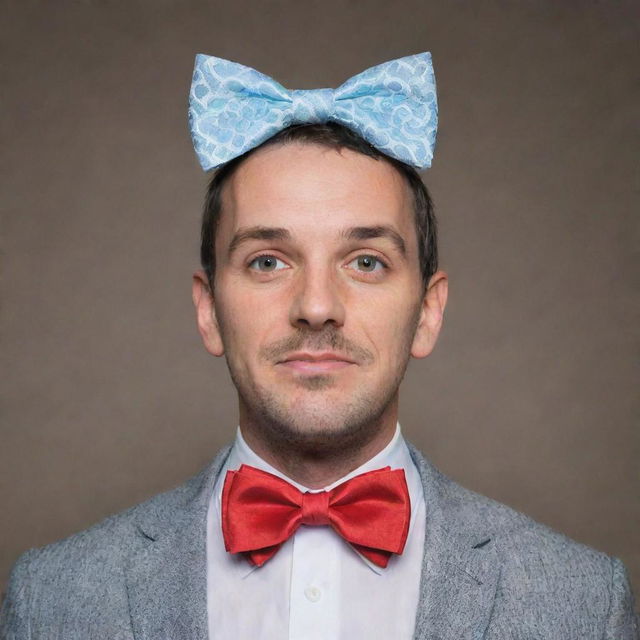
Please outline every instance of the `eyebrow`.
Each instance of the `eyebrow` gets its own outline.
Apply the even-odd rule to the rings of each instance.
[[[250,240],[262,240],[269,241],[278,240],[282,241],[291,239],[291,233],[284,228],[257,226],[247,228],[238,230],[234,235],[230,243],[228,251],[228,256],[237,250],[240,245]]]
[[[406,257],[406,246],[402,237],[393,227],[385,225],[379,225],[377,226],[352,227],[345,230],[341,235],[350,240],[365,240],[379,238],[387,238],[392,242],[403,257]]]
[[[349,240],[365,240],[379,238],[387,238],[392,242],[403,257],[406,257],[406,246],[404,241],[400,234],[392,227],[387,225],[378,225],[376,226],[361,226],[348,228],[341,232],[342,237]],[[245,242],[252,240],[275,241],[273,240],[285,241],[291,239],[291,234],[286,228],[275,227],[256,226],[248,228],[239,229],[234,235],[230,243],[228,251],[229,256],[240,247]]]

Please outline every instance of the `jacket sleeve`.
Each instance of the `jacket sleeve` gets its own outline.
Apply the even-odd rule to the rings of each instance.
[[[0,611],[0,640],[28,640],[31,636],[29,628],[29,619],[28,615],[30,583],[29,574],[30,557],[32,552],[28,551],[21,556],[13,567],[9,580],[7,592]]]
[[[610,589],[610,606],[603,640],[638,640],[639,636],[638,621],[634,608],[634,599],[624,566],[618,558],[611,558],[612,574]]]

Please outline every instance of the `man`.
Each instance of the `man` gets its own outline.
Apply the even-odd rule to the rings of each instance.
[[[428,53],[370,69],[332,93],[294,92],[292,96],[260,74],[214,58],[199,57],[192,90],[191,123],[197,150],[205,168],[222,166],[211,181],[203,218],[202,269],[193,276],[193,295],[199,329],[208,352],[225,357],[238,394],[239,426],[234,446],[219,453],[208,468],[184,485],[58,543],[28,552],[16,563],[2,617],[2,638],[110,638],[163,639],[275,638],[586,639],[633,639],[637,631],[631,592],[621,563],[553,532],[502,505],[463,489],[434,469],[420,453],[403,440],[398,423],[398,391],[409,357],[425,358],[435,347],[447,298],[447,274],[437,269],[435,222],[428,194],[414,168],[429,165],[435,124],[435,99]],[[365,100],[364,84],[379,94],[365,110],[376,109],[376,99],[402,126],[386,126],[379,114],[364,113],[336,101]],[[296,112],[279,121],[263,100]]]

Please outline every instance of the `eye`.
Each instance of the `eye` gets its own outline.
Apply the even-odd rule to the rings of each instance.
[[[349,266],[353,265],[358,270],[364,272],[373,272],[380,271],[387,268],[387,265],[381,260],[375,256],[363,254],[359,256],[350,262]]]
[[[286,263],[272,255],[265,254],[257,257],[252,260],[249,265],[249,268],[262,272],[270,272],[287,267]]]

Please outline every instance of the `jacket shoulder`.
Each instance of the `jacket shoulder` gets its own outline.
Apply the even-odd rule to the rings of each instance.
[[[100,567],[108,566],[128,552],[130,548],[131,534],[150,536],[156,522],[173,523],[176,527],[180,526],[182,517],[188,512],[190,504],[207,483],[214,479],[229,451],[229,446],[220,451],[208,466],[179,486],[154,496],[143,502],[107,517],[86,529],[55,542],[41,547],[30,549],[19,558],[18,564],[27,567],[35,575],[41,575],[42,570],[56,572],[60,570],[87,572],[94,571],[96,565]]]
[[[447,527],[456,530],[474,531],[494,543],[502,560],[508,565],[517,566],[524,575],[544,573],[573,575],[580,573],[600,575],[611,572],[611,557],[586,545],[573,540],[511,507],[462,486],[431,465],[417,449],[410,447],[427,492],[429,484],[437,494],[437,500]]]
[[[180,509],[188,498],[192,484],[198,479],[197,475],[184,484],[165,492],[156,495],[143,502],[107,517],[84,530],[75,533],[65,538],[43,546],[30,549],[19,558],[17,563],[35,576],[44,576],[47,572],[72,571],[76,576],[78,571],[95,575],[95,569],[99,567],[101,573],[115,560],[127,552],[131,534],[138,532],[138,523],[153,514]]]
[[[635,638],[637,631],[633,596],[624,566],[620,560],[576,541],[506,505],[463,487],[436,469],[415,448],[409,447],[423,481],[426,499],[429,495],[437,503],[444,529],[450,532],[474,532],[469,540],[474,546],[492,548],[499,565],[498,595],[494,609],[494,618],[506,620],[510,625],[514,619],[529,619],[534,628],[553,619],[555,625],[568,624],[569,619],[584,626],[584,637],[593,637],[587,629],[592,624],[601,629],[599,638]],[[576,637],[572,626],[567,628],[566,637]]]
[[[183,484],[118,513],[109,516],[90,527],[53,543],[27,550],[17,560],[12,570],[0,619],[0,638],[23,638],[16,630],[30,629],[33,634],[41,630],[45,637],[54,637],[56,625],[65,624],[72,628],[77,617],[79,627],[90,622],[97,630],[101,624],[114,631],[119,624],[126,631],[128,623],[128,600],[125,574],[130,553],[147,538],[157,522],[172,523],[179,527],[188,513],[190,502],[217,470],[221,457],[217,456],[209,466]]]

